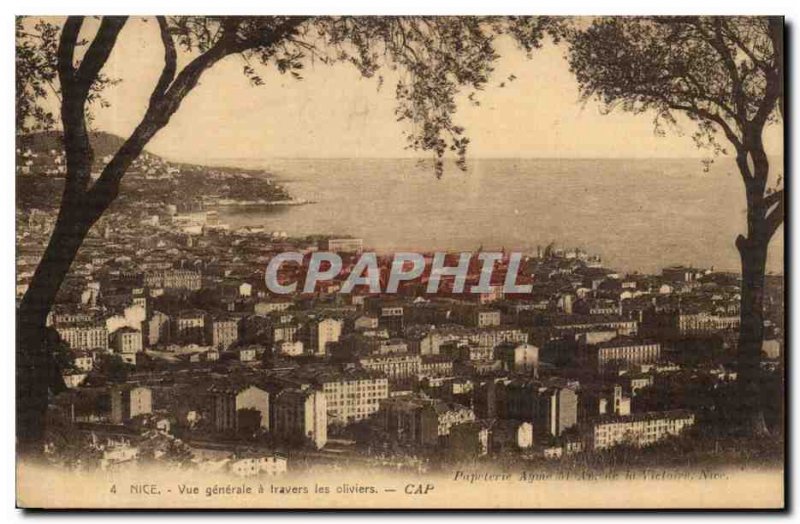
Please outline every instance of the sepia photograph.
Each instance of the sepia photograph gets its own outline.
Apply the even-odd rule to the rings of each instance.
[[[33,15],[15,14],[14,188],[15,392],[16,507],[26,509],[531,510],[785,510],[787,463],[786,187],[784,63],[785,19],[777,15],[268,15]]]

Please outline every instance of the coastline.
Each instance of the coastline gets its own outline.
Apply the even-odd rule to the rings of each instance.
[[[299,206],[312,204],[316,204],[316,201],[308,200],[301,198],[293,198],[286,200],[277,200],[271,201],[263,199],[253,200],[244,200],[226,199],[218,201],[213,205],[216,207],[221,207],[225,208],[230,207],[246,207],[251,208],[255,207],[278,206]]]

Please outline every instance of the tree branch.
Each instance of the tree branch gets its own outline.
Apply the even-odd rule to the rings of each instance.
[[[211,48],[194,59],[181,70],[165,91],[151,98],[145,114],[140,122],[103,170],[99,178],[91,188],[87,198],[93,204],[92,217],[96,220],[119,193],[120,183],[129,166],[138,156],[152,137],[167,124],[185,96],[196,84],[202,72],[230,53],[227,47],[230,42],[224,34]],[[169,61],[169,51],[165,49],[165,58]],[[165,76],[163,69],[159,84]],[[170,67],[167,61],[165,69]]]
[[[765,220],[766,222],[766,227],[767,241],[769,241],[783,222],[784,218],[784,200],[782,197],[777,203],[776,207],[768,214]]]
[[[680,93],[687,98],[696,98],[704,101],[711,105],[719,108],[730,118],[737,122],[738,117],[734,109],[724,102],[723,97],[719,96],[715,97],[709,94],[706,94],[706,89],[702,87],[701,83],[688,71],[683,71],[680,77],[686,80],[694,89],[690,92]]]
[[[74,60],[74,51],[77,43],[78,36],[83,22],[83,17],[79,16],[69,16],[62,29],[57,52],[57,66],[60,83],[62,87],[62,91],[67,92],[71,87],[75,75]]]
[[[127,21],[127,17],[113,16],[104,16],[98,31],[87,50],[75,75],[76,83],[79,87],[78,93],[88,95],[89,90],[97,78],[114,47],[119,33]]]
[[[74,54],[84,17],[68,17],[62,29],[57,52],[57,67],[62,92],[61,115],[67,172],[59,215],[60,217],[74,212],[78,206],[78,201],[90,179],[90,172],[93,155],[86,128],[84,109],[85,111],[86,94],[82,94],[77,85],[77,74],[74,64]],[[67,217],[71,220],[75,217]]]
[[[769,37],[772,43],[774,58],[774,66],[769,72],[765,73],[766,79],[765,95],[752,122],[759,127],[763,127],[776,105],[783,119],[783,112],[784,96],[783,89],[784,77],[783,68],[784,64],[783,33],[783,22],[781,17],[770,17],[768,20],[768,29]]]
[[[768,209],[780,201],[782,201],[784,197],[784,189],[780,189],[769,194],[764,197],[764,203],[767,208]]]
[[[758,107],[756,114],[751,121],[754,126],[759,130],[763,129],[770,115],[778,105],[782,116],[782,106],[780,103],[782,99],[782,92],[783,88],[778,71],[773,71],[773,73],[766,75],[766,84],[764,97]]]
[[[683,111],[713,122],[720,126],[727,138],[734,146],[738,150],[743,147],[742,142],[736,134],[731,126],[719,115],[696,106],[684,104],[679,104],[675,102],[665,101],[666,105],[672,109]]]
[[[194,59],[181,70],[168,87],[155,102],[152,100],[141,122],[103,170],[100,177],[90,190],[89,199],[96,208],[93,213],[95,220],[117,196],[121,180],[130,165],[156,133],[166,126],[172,116],[177,110],[185,97],[197,84],[203,72],[227,56],[255,48],[272,46],[293,33],[296,28],[310,17],[291,17],[271,31],[257,37],[239,40],[237,34],[240,22],[234,17],[225,20],[222,35],[211,48]],[[170,51],[164,51],[166,56]]]
[[[729,24],[725,24],[725,36],[731,40],[754,64],[765,72],[768,72],[769,66],[768,62],[757,57],[752,49],[750,49],[736,32]]]
[[[154,89],[150,99],[150,104],[152,105],[162,98],[167,89],[174,79],[177,67],[177,54],[175,44],[170,33],[165,16],[157,16],[161,39],[164,47],[164,66],[158,81]]]
[[[271,30],[255,36],[235,41],[232,46],[232,52],[236,53],[258,48],[263,47],[269,47],[292,35],[298,27],[311,18],[307,16],[293,16],[286,19],[286,20]]]
[[[714,29],[714,36],[709,38],[709,43],[717,51],[730,75],[731,79],[731,86],[733,93],[734,108],[741,126],[743,127],[747,121],[747,114],[746,99],[743,88],[743,83],[738,71],[736,63],[730,50],[723,40],[723,17],[713,17]]]
[[[784,21],[783,17],[770,17],[768,20],[769,35],[773,45],[774,59],[774,64],[778,71],[779,91],[779,98],[778,102],[781,118],[784,118],[784,61],[785,57],[784,52]]]

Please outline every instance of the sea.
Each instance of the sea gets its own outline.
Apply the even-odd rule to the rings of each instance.
[[[314,202],[306,205],[221,208],[220,219],[232,227],[257,226],[292,236],[316,235],[346,235],[361,238],[369,249],[384,253],[406,250],[474,251],[481,248],[535,252],[538,246],[577,247],[601,256],[606,266],[620,271],[654,273],[669,265],[680,264],[726,271],[738,271],[740,261],[733,240],[745,227],[745,201],[742,181],[731,158],[716,159],[711,165],[700,159],[469,159],[465,172],[448,163],[441,178],[436,177],[431,163],[413,159],[218,159],[214,164],[266,170],[296,198]],[[768,272],[783,273],[784,243],[782,226],[770,245]],[[781,159],[772,159],[772,164],[781,170]]]

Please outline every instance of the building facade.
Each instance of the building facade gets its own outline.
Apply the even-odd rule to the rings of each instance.
[[[239,340],[239,321],[235,319],[211,319],[205,326],[207,334],[207,342],[214,348],[219,351],[225,351],[233,345]]]
[[[325,355],[327,352],[327,346],[329,343],[338,342],[341,336],[342,330],[342,321],[330,318],[324,318],[326,319],[312,320],[305,327],[305,334],[304,347],[307,352],[317,355]]]
[[[349,374],[331,374],[319,377],[317,381],[326,397],[329,424],[339,424],[343,425],[366,419],[379,410],[381,401],[388,398],[389,392],[388,378],[379,376],[374,376],[364,372]]]
[[[129,421],[136,416],[152,413],[152,391],[146,387],[138,386],[136,387],[123,387],[112,389],[110,393],[111,399],[111,422],[115,424],[123,424]]]
[[[144,285],[152,289],[183,289],[193,291],[201,289],[202,285],[202,280],[201,275],[198,271],[175,269],[168,269],[160,271],[149,271],[144,274]]]
[[[421,367],[421,359],[420,355],[408,354],[399,354],[397,355],[391,355],[373,356],[361,358],[359,362],[365,370],[384,374],[390,379],[402,379],[414,377],[419,374]]]
[[[285,442],[300,445],[308,446],[318,449],[323,448],[327,442],[327,425],[328,427],[326,396],[323,392],[306,387],[298,389],[284,389],[275,396],[274,407],[274,434]]]
[[[609,341],[598,344],[591,349],[589,355],[593,365],[598,372],[614,371],[618,368],[629,368],[643,364],[654,364],[659,361],[661,354],[661,347],[660,343],[624,337],[620,337]]]
[[[215,429],[222,432],[227,431],[256,431],[260,429],[269,430],[270,424],[270,402],[269,393],[255,386],[239,386],[219,385],[213,386],[209,390],[211,398],[211,414]]]
[[[73,350],[92,350],[97,349],[104,350],[108,350],[108,333],[107,329],[104,325],[90,324],[80,324],[76,325],[64,325],[56,327],[56,330],[63,341]]]
[[[174,330],[174,336],[177,342],[188,343],[203,344],[205,336],[205,312],[198,310],[190,310],[179,313],[172,323]]]
[[[639,447],[647,446],[669,437],[680,435],[685,429],[694,425],[695,421],[694,414],[688,411],[680,410],[674,411],[633,414],[627,417],[613,416],[595,422],[592,429],[592,441],[594,449],[604,449],[623,444],[628,444]]]

